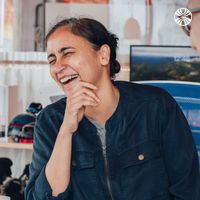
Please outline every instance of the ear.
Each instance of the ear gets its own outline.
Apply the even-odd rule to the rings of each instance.
[[[106,44],[105,44],[101,46],[99,50],[99,57],[101,65],[105,66],[109,64],[110,60],[110,47]]]

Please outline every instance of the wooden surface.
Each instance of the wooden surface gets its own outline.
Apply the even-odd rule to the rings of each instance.
[[[8,148],[19,149],[23,149],[32,150],[33,148],[33,144],[29,144],[19,143],[6,143],[0,142],[0,148]]]

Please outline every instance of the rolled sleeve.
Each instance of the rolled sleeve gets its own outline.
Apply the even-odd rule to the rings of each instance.
[[[48,119],[41,120],[41,116],[39,119],[36,124],[34,134],[34,144],[32,160],[30,167],[30,178],[27,185],[25,189],[25,199],[28,200],[68,200],[72,198],[70,196],[71,194],[70,184],[64,192],[59,194],[57,197],[52,196],[52,190],[47,180],[45,173],[45,168],[48,161],[51,155],[57,135],[57,128],[53,128],[55,123],[50,122],[49,119],[50,118],[48,115]]]
[[[40,173],[37,179],[36,178],[35,187],[35,193],[39,195],[39,199],[44,200],[42,199],[55,200],[64,200],[69,199],[70,195],[70,186],[68,186],[66,190],[64,191],[66,192],[61,193],[56,197],[52,196],[52,191],[50,186],[47,180],[45,173],[45,166]]]

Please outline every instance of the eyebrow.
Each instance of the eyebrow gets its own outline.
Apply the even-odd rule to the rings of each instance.
[[[66,50],[71,49],[76,49],[73,47],[65,47],[61,48],[59,51],[58,49],[58,53],[61,53]]]
[[[47,58],[50,59],[48,58],[55,57],[55,55],[53,54],[49,54]]]
[[[76,49],[73,47],[63,47],[57,51],[59,52],[57,53],[61,53],[60,54],[64,51],[70,49]],[[54,57],[56,56],[52,53],[48,55],[48,60],[50,57]]]

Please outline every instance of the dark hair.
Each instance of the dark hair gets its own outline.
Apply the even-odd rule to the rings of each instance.
[[[116,35],[111,33],[99,22],[93,19],[85,18],[69,18],[63,20],[59,22],[52,28],[50,30],[46,36],[46,43],[50,35],[54,33],[58,28],[66,26],[66,27],[71,29],[69,30],[74,34],[82,37],[89,41],[92,45],[95,50],[99,50],[100,48],[103,44],[107,44],[110,48],[110,77],[114,79],[116,72],[117,74],[120,70],[120,65],[118,61],[116,59],[116,55],[117,43],[118,39]]]

